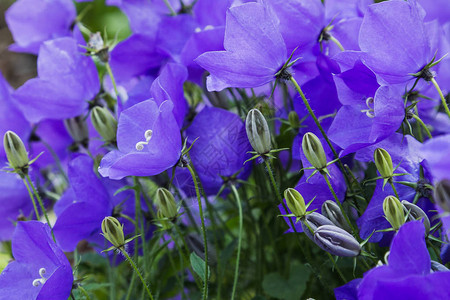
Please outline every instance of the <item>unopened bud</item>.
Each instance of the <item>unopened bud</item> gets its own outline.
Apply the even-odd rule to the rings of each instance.
[[[94,55],[98,57],[101,62],[105,63],[109,61],[109,47],[105,44],[103,39],[101,36],[100,32],[96,32],[91,34],[89,40],[87,44],[87,46],[90,51],[91,55]]]
[[[88,128],[86,123],[81,116],[64,120],[64,124],[68,132],[74,141],[78,144],[80,144],[87,148],[89,139],[89,135]]]
[[[354,257],[359,255],[361,251],[361,247],[357,240],[349,233],[341,228],[333,225],[323,225],[318,228],[314,233],[314,240],[319,247],[333,255],[348,257]]]
[[[300,120],[298,115],[295,111],[291,111],[288,116],[288,120],[291,127],[295,129],[298,129],[300,126],[301,125]]]
[[[200,103],[203,101],[203,91],[201,87],[194,83],[189,81],[185,81],[183,85],[184,96],[188,103],[189,103],[189,107],[195,108]]]
[[[269,128],[266,120],[262,114],[258,109],[253,109],[249,111],[246,120],[246,132],[250,143],[255,151],[259,154],[264,154],[268,153],[271,149],[271,138]]]
[[[302,217],[305,215],[306,211],[306,207],[303,196],[296,190],[292,188],[289,188],[284,191],[284,196],[286,200],[287,205],[290,211],[297,217]]]
[[[441,264],[440,263],[433,260],[431,260],[431,268],[432,272],[447,272],[450,270],[447,267]]]
[[[177,205],[175,201],[174,197],[170,191],[164,188],[160,188],[156,191],[155,202],[163,217],[168,219],[172,219],[176,217],[178,212]]]
[[[317,136],[311,132],[307,132],[303,137],[302,144],[302,148],[305,155],[307,159],[311,164],[315,168],[320,171],[326,168],[327,162],[324,150],[321,142]]]
[[[101,135],[105,142],[110,143],[115,142],[116,140],[117,125],[117,121],[107,108],[97,106],[92,109],[91,116],[91,120],[93,125],[97,132]]]
[[[405,221],[405,217],[404,213],[403,206],[397,198],[393,196],[388,196],[384,199],[383,206],[383,210],[386,218],[391,225],[395,230],[397,230],[403,225]]]
[[[351,233],[352,231],[344,217],[338,205],[334,202],[330,200],[326,200],[322,205],[322,214],[326,217],[335,225]]]
[[[28,166],[29,162],[28,154],[22,141],[19,136],[15,133],[11,131],[7,131],[4,135],[3,143],[4,147],[10,166],[16,170],[21,170],[26,173],[26,167]]]
[[[109,216],[110,217],[105,217],[102,222],[101,227],[103,233],[101,234],[116,248],[123,248],[125,244],[125,242],[123,230],[123,224],[120,223],[116,218]]]
[[[427,236],[430,231],[430,222],[428,217],[424,211],[418,206],[405,200],[401,201],[401,203],[403,206],[405,214],[409,213],[408,220],[410,221],[419,220],[423,220],[424,228],[425,226],[425,232]]]
[[[394,170],[392,161],[391,157],[387,151],[382,148],[377,148],[374,153],[374,158],[375,164],[382,178],[387,179],[392,178]]]
[[[450,180],[446,179],[443,179],[436,184],[434,192],[434,199],[439,206],[446,212],[450,212]]]
[[[316,212],[312,212],[311,214],[306,215],[304,219],[303,218],[302,223],[301,225],[304,232],[311,240],[315,240],[313,234],[315,230],[321,226],[326,225],[334,225],[329,219],[322,215]]]

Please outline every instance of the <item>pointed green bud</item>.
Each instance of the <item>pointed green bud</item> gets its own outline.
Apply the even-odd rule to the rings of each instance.
[[[172,219],[176,217],[178,213],[178,209],[174,197],[170,191],[164,188],[160,188],[156,191],[155,202],[158,208],[161,213],[162,217],[169,219]]]
[[[297,217],[302,217],[305,215],[306,211],[306,207],[303,196],[296,190],[292,188],[289,188],[284,191],[284,196],[288,207],[291,212]]]
[[[311,164],[315,168],[320,171],[326,168],[327,162],[324,150],[321,142],[317,136],[311,132],[307,132],[303,137],[302,144],[302,148],[305,155],[307,159]]]
[[[387,151],[382,148],[377,148],[374,153],[374,160],[377,168],[382,178],[387,179],[392,178],[394,170],[392,161],[391,157]]]
[[[113,246],[119,249],[124,247],[125,243],[124,235],[123,230],[123,224],[122,224],[115,218],[111,216],[109,216],[104,218],[102,222],[101,227],[103,233],[102,234]]]
[[[64,120],[64,124],[68,132],[74,141],[78,144],[80,144],[87,148],[89,140],[89,135],[88,128],[86,123],[81,116],[77,116],[77,117]]]
[[[3,143],[4,147],[10,166],[16,170],[21,170],[22,172],[26,172],[26,168],[29,163],[29,159],[28,154],[24,145],[22,141],[19,136],[15,133],[11,131],[7,131],[4,135]]]
[[[397,230],[404,224],[405,220],[405,216],[403,208],[403,206],[398,199],[394,196],[388,196],[384,199],[383,206],[383,210],[386,218],[391,225],[395,230]]]
[[[184,96],[188,103],[189,103],[189,107],[194,108],[203,101],[203,91],[201,87],[194,83],[190,81],[185,81],[183,85]]]
[[[299,128],[301,123],[298,115],[295,111],[291,111],[288,116],[288,120],[291,127],[295,129],[297,129]]]
[[[446,179],[443,179],[436,184],[434,192],[434,199],[439,206],[446,212],[450,212],[450,180]]]
[[[253,109],[249,111],[246,120],[246,130],[249,141],[255,151],[259,154],[264,154],[268,153],[271,149],[271,137],[268,125],[266,120],[262,114],[258,109]]]
[[[104,141],[108,143],[112,143],[116,141],[117,121],[107,108],[97,106],[92,109],[91,116],[91,120],[93,125],[96,130],[102,137]]]

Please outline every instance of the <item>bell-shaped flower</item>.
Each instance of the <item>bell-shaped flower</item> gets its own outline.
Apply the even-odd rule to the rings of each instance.
[[[274,80],[276,74],[286,62],[287,58],[287,53],[285,43],[279,31],[279,21],[272,9],[261,3],[247,3],[242,5],[232,7],[227,10],[224,46],[225,51],[217,51],[207,52],[199,56],[196,61],[199,65],[207,70],[210,74],[207,79],[207,87],[209,91],[219,91],[228,87],[248,88],[261,86]]]
[[[67,258],[64,253],[55,243],[52,239],[49,226],[38,221],[27,221],[25,222],[19,222],[14,232],[12,243],[12,252],[15,260],[9,264],[0,275],[0,279],[1,299],[43,299],[66,300],[70,295],[73,281],[72,268]]]
[[[88,101],[92,100],[99,90],[100,85],[96,68],[92,58],[84,56],[80,51],[77,41],[72,38],[66,37],[45,42],[40,49],[38,59],[38,78],[34,78],[28,81],[14,92],[13,96],[17,101],[25,116],[29,121],[35,123],[45,119],[62,119],[69,118],[84,114],[87,110],[88,106]]]
[[[173,108],[173,103],[167,100],[163,102],[158,106],[154,100],[148,100],[139,103],[123,111],[119,118],[117,137],[118,150],[114,150],[105,155],[102,160],[99,167],[99,173],[103,176],[112,179],[121,179],[127,176],[147,176],[156,175],[175,165],[179,159],[181,154],[181,138],[179,128],[172,112]]]

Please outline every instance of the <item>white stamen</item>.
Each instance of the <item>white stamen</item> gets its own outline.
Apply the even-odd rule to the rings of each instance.
[[[210,30],[214,29],[214,26],[212,25],[208,25],[204,27],[205,32],[206,30]]]
[[[148,145],[148,144],[152,137],[153,133],[154,132],[151,129],[147,130],[146,130],[144,134],[146,142],[142,141],[136,143],[136,150],[141,151],[144,149],[144,145]]]
[[[46,269],[44,268],[40,268],[39,270],[39,274],[41,278],[40,278],[33,280],[32,285],[36,287],[38,287],[41,283],[43,286],[47,280],[48,279],[43,276],[46,274]]]
[[[375,116],[374,111],[374,98],[372,97],[368,97],[366,100],[366,106],[369,108],[360,111],[365,113],[367,117],[372,118],[376,117]]]

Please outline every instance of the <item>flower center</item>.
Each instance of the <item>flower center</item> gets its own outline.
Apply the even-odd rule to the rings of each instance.
[[[48,279],[43,276],[46,274],[46,269],[44,268],[40,268],[39,271],[40,278],[38,278],[32,281],[33,286],[37,287],[41,284],[43,285],[47,280]]]
[[[369,108],[360,111],[365,113],[369,118],[373,118],[375,117],[374,110],[374,98],[372,97],[368,97],[366,100],[366,106]]]
[[[136,144],[136,150],[141,151],[144,149],[144,145],[148,145],[148,144],[152,137],[153,133],[154,132],[150,129],[148,130],[146,130],[144,135],[145,137],[145,141],[141,141],[137,143]]]

